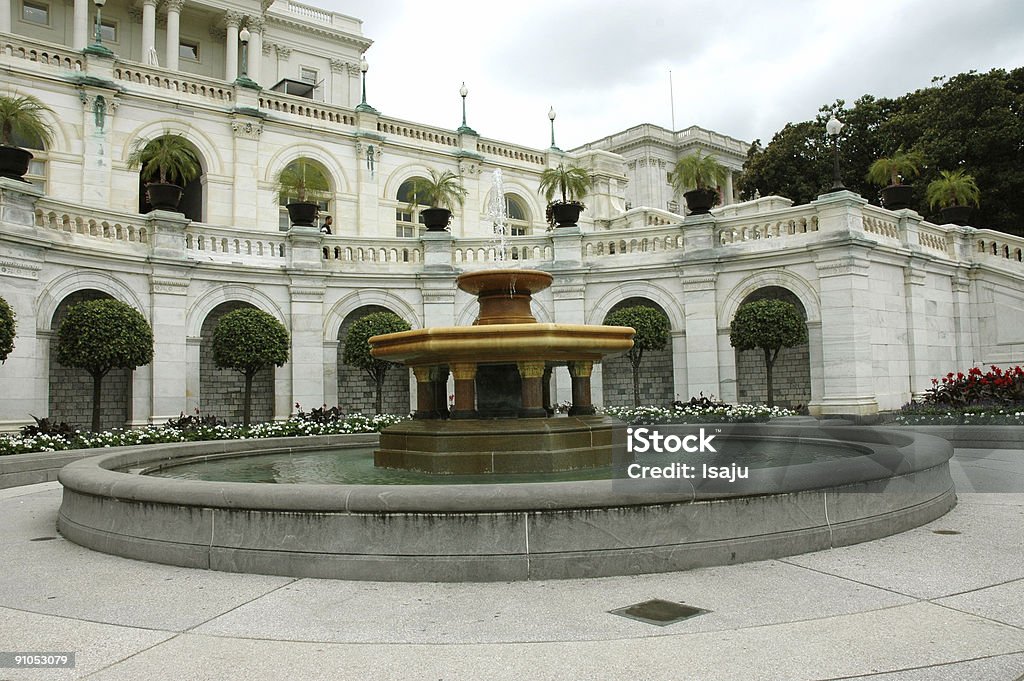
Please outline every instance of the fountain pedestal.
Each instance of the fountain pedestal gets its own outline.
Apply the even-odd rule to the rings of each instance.
[[[480,314],[472,327],[435,327],[370,338],[373,356],[411,366],[418,381],[416,419],[391,426],[380,434],[380,449],[375,452],[375,466],[437,473],[551,472],[611,465],[616,435],[623,435],[621,421],[595,414],[590,393],[591,366],[606,356],[620,354],[632,348],[633,329],[625,327],[549,324],[538,323],[530,311],[531,295],[550,286],[552,276],[536,270],[487,270],[460,275],[459,288],[478,296]],[[573,404],[568,417],[554,417],[547,402],[552,368],[567,365],[572,379]],[[450,371],[455,381],[455,405],[447,420],[439,404],[439,377]]]

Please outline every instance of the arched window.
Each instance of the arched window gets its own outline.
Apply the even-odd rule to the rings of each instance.
[[[529,215],[522,199],[513,194],[505,194],[506,212],[509,221],[510,233],[511,236],[524,236],[530,233]]]
[[[183,185],[183,193],[177,209],[186,217],[197,222],[203,222],[205,213],[204,208],[205,204],[204,195],[206,165],[202,156],[194,145],[185,140],[193,157],[199,164],[200,170],[197,176],[191,181]],[[146,168],[148,164],[144,164],[139,170],[139,213],[144,214],[151,212],[153,208],[149,201],[148,194],[146,188],[147,182],[142,178],[146,176]],[[170,176],[167,180],[174,184],[180,184],[181,180]]]
[[[27,137],[20,135],[13,135],[13,146],[29,150],[34,154],[25,177],[26,180],[46,191],[46,174],[48,155],[44,145],[38,136]]]
[[[396,236],[408,238],[417,237],[419,230],[417,225],[423,223],[421,211],[430,206],[417,200],[413,190],[413,186],[416,180],[422,178],[410,178],[401,184],[396,195],[397,204],[396,211]]]
[[[289,163],[279,177],[291,177],[294,181],[288,183],[296,185],[296,191],[282,192],[279,196],[279,229],[287,232],[290,228],[290,222],[286,206],[292,202],[317,203],[319,210],[316,226],[329,215],[332,215],[332,207],[330,174],[322,164],[309,158],[300,158]],[[339,221],[335,218],[333,232],[337,233]]]

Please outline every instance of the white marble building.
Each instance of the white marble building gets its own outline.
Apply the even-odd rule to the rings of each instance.
[[[114,57],[81,51],[91,40],[92,9],[85,0],[1,0],[0,5],[0,77],[7,92],[38,95],[53,109],[54,143],[38,152],[27,185],[0,179],[0,293],[18,312],[17,347],[0,370],[0,429],[18,427],[34,416],[79,414],[89,407],[65,388],[72,378],[51,360],[56,324],[71,297],[113,296],[141,310],[156,331],[155,361],[119,379],[109,423],[159,423],[196,407],[215,412],[226,385],[203,362],[209,320],[231,307],[251,304],[280,318],[292,335],[291,361],[268,376],[267,418],[287,418],[296,405],[351,404],[354,379],[339,361],[339,337],[347,321],[379,306],[396,312],[414,327],[471,323],[476,304],[453,287],[455,272],[494,264],[495,250],[488,209],[492,170],[501,168],[513,230],[511,255],[519,265],[551,270],[557,281],[537,299],[536,314],[543,321],[599,324],[618,303],[642,299],[661,307],[672,321],[672,344],[663,357],[665,396],[683,400],[702,392],[735,401],[741,389],[727,328],[736,308],[750,296],[778,294],[798,301],[808,322],[806,407],[814,414],[869,414],[898,407],[930,386],[931,377],[978,364],[1024,361],[1024,240],[985,230],[928,224],[910,210],[892,214],[844,191],[799,207],[778,196],[733,204],[730,184],[722,188],[726,204],[708,216],[683,218],[664,171],[680,155],[699,148],[737,171],[746,150],[743,142],[696,127],[673,132],[646,124],[570,151],[538,149],[388,117],[360,104],[360,58],[370,44],[356,19],[293,2],[145,0],[140,7],[113,0],[103,8],[104,42]],[[183,202],[187,215],[143,212],[139,174],[124,163],[134,140],[179,132],[191,142],[204,168]],[[320,163],[332,183],[326,211],[336,217],[334,235],[283,229],[272,178],[299,157]],[[401,196],[403,183],[432,169],[457,172],[470,194],[447,234],[424,234]],[[579,227],[549,231],[537,188],[539,172],[568,158],[590,169],[596,183]],[[557,401],[569,399],[569,378],[560,368],[553,381]],[[598,366],[593,377],[595,403],[610,395]],[[393,400],[413,394],[400,376]],[[243,73],[263,87],[257,90],[235,81]],[[243,28],[250,37],[245,50],[236,42]]]

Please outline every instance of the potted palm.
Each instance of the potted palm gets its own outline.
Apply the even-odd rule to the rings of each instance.
[[[972,206],[980,206],[980,191],[973,177],[962,169],[951,171],[941,171],[941,177],[929,183],[926,192],[926,197],[930,208],[940,207],[940,220],[947,224],[966,225],[972,210]]]
[[[161,136],[152,140],[138,139],[133,142],[131,151],[127,159],[127,165],[129,169],[141,168],[141,178],[146,184],[147,200],[154,210],[176,211],[184,190],[183,187],[200,175],[201,166],[190,144],[184,136],[166,131]]]
[[[32,141],[37,140],[45,146],[51,144],[53,137],[53,129],[43,116],[45,112],[53,115],[53,111],[33,95],[17,96],[0,96],[0,176],[23,181],[33,155],[30,151],[16,146],[16,141]]]
[[[711,156],[701,156],[699,151],[694,154],[679,159],[674,167],[672,175],[672,185],[677,194],[682,193],[691,214],[707,214],[719,201],[718,187],[727,177],[728,169]]]
[[[913,202],[913,186],[903,184],[903,180],[919,175],[919,169],[923,162],[923,156],[920,151],[913,150],[908,152],[901,147],[892,156],[879,158],[872,163],[867,174],[868,182],[884,187],[880,192],[883,206],[891,210],[897,210],[910,208]]]
[[[446,231],[456,205],[462,206],[468,193],[462,184],[458,176],[450,171],[439,172],[430,169],[430,179],[418,177],[412,180],[412,199],[409,204],[410,210],[417,205],[427,204],[431,207],[421,211],[424,224],[428,231]]]
[[[276,186],[275,201],[284,201],[292,224],[296,226],[307,227],[314,226],[319,210],[319,202],[329,195],[330,187],[326,175],[318,165],[306,159],[301,158],[290,163],[279,172],[275,179]]]
[[[548,203],[549,222],[553,221],[559,227],[576,227],[580,214],[585,208],[582,199],[590,189],[592,181],[588,170],[579,166],[559,164],[558,167],[545,169],[540,176],[539,191]],[[556,195],[561,195],[561,200],[554,200]]]

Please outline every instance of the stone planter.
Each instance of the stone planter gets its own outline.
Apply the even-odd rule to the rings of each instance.
[[[939,215],[939,220],[940,224],[953,224],[961,226],[968,226],[973,210],[971,206],[949,206],[941,209]]]
[[[291,223],[295,226],[313,227],[317,217],[319,209],[318,205],[314,203],[295,202],[286,205]]]
[[[442,208],[429,208],[421,211],[426,229],[433,232],[446,231],[450,222],[452,215],[450,210]]]
[[[709,213],[711,208],[715,205],[718,197],[718,191],[711,189],[695,189],[683,194],[690,214],[696,215]]]
[[[551,205],[552,215],[558,227],[571,227],[576,226],[583,208],[582,204],[576,203],[555,203]]]
[[[146,188],[148,200],[151,206],[155,210],[161,210],[174,212],[178,212],[178,208],[183,192],[183,188],[175,184],[163,183],[149,183]]]
[[[880,193],[882,204],[886,209],[893,210],[898,210],[911,208],[914,200],[914,188],[909,185],[891,185],[882,189]]]
[[[4,177],[16,180],[25,181],[24,176],[28,170],[30,162],[33,156],[29,151],[16,147],[4,146],[0,146],[0,177]]]

